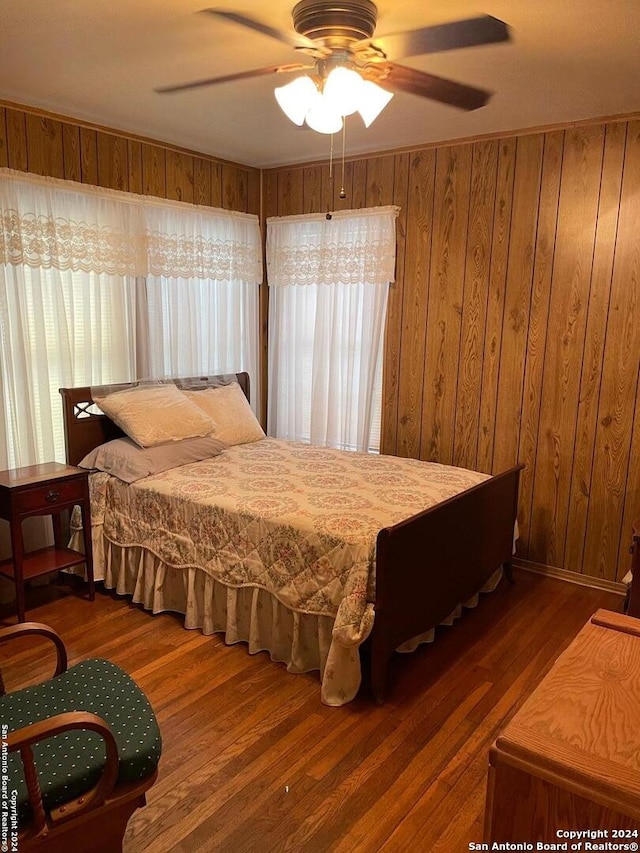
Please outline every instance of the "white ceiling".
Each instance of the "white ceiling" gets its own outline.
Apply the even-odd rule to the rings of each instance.
[[[280,111],[273,96],[275,77],[265,77],[170,95],[155,94],[154,87],[300,60],[293,50],[269,37],[197,12],[208,5],[206,0],[0,0],[0,99],[44,109],[250,165],[265,167],[327,158],[329,139],[312,131],[300,132]],[[355,117],[347,128],[347,155],[398,148],[483,134],[640,111],[640,0],[379,0],[378,35],[486,13],[506,21],[513,29],[513,42],[402,60],[405,64],[496,92],[486,107],[467,113],[400,92],[367,131]],[[222,0],[221,7],[246,14],[280,28],[291,30],[291,0]]]

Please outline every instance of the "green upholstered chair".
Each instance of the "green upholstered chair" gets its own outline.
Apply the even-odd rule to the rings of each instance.
[[[161,750],[161,737],[155,716],[146,696],[122,669],[107,660],[90,659],[68,668],[64,643],[52,629],[39,623],[24,623],[0,630],[0,643],[25,635],[39,635],[50,639],[57,648],[57,664],[54,676],[48,681],[6,694],[0,675],[0,723],[5,749],[4,760],[9,787],[3,793],[8,806],[8,830],[19,832],[18,848],[22,851],[93,853],[113,853],[122,849],[122,841],[130,815],[145,803],[145,793],[155,781]]]

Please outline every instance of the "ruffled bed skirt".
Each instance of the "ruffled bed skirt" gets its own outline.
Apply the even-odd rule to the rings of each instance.
[[[356,696],[361,682],[360,656],[358,646],[346,647],[332,637],[333,618],[295,612],[288,609],[265,589],[252,587],[235,588],[224,585],[199,568],[173,568],[144,548],[119,546],[105,539],[101,527],[93,527],[93,551],[96,580],[104,580],[105,587],[128,597],[154,613],[172,611],[184,614],[184,624],[186,629],[201,629],[205,635],[224,632],[226,644],[247,642],[249,654],[267,650],[273,661],[285,663],[289,672],[300,673],[319,670],[321,679],[322,703],[336,707],[345,704]],[[420,643],[433,641],[436,631],[432,630],[403,645],[398,651],[414,651]],[[443,624],[452,624],[464,607],[476,607],[479,595],[459,605]],[[502,569],[497,569],[481,592],[493,591],[501,578]],[[70,546],[82,551],[81,535],[74,533]]]

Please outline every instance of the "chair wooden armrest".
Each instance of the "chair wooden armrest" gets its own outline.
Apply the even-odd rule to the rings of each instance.
[[[54,678],[67,670],[67,655],[64,643],[59,635],[51,628],[46,624],[35,622],[25,622],[0,629],[0,644],[17,637],[33,635],[42,636],[52,641],[56,648],[57,658],[56,669],[53,676]],[[0,696],[5,695],[6,689],[0,672]]]
[[[54,630],[40,623],[23,623],[0,630],[0,642],[19,636],[40,635],[54,643],[57,653],[56,679],[11,692],[0,697],[0,719],[9,731],[4,742],[10,754],[5,781],[14,773],[16,778],[16,811],[22,824],[18,839],[20,850],[31,853],[67,853],[71,850],[82,850],[86,853],[121,853],[127,822],[135,810],[145,805],[145,792],[155,783],[162,744],[157,721],[145,695],[126,672],[110,661],[99,659],[84,660],[67,669],[67,656],[63,642]],[[102,739],[107,760],[102,761],[102,748],[96,734]],[[92,708],[92,713],[78,708]]]
[[[33,817],[30,834],[39,833],[47,827],[53,827],[102,805],[112,792],[116,784],[119,767],[119,761],[117,745],[109,725],[101,718],[93,713],[80,711],[63,713],[24,727],[9,734],[7,740],[9,752],[20,751]],[[31,744],[74,729],[90,730],[99,733],[104,740],[106,751],[106,762],[100,778],[95,786],[81,796],[67,802],[51,810],[48,819],[43,804],[41,790],[31,748]]]

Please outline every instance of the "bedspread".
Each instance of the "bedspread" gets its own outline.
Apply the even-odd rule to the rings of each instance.
[[[293,611],[335,617],[333,637],[344,646],[360,645],[372,630],[375,595],[375,546],[378,531],[434,505],[488,478],[485,474],[418,460],[341,451],[266,438],[254,443],[231,447],[215,458],[173,469],[130,485],[103,474],[92,479],[92,513],[95,524],[102,523],[105,538],[122,547],[143,546],[173,568],[198,567],[228,587],[262,587]]]

